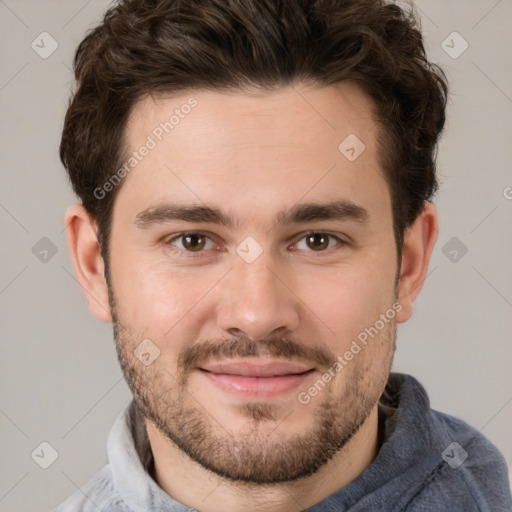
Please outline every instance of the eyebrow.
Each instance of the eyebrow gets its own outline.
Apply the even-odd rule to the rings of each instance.
[[[234,215],[223,213],[219,208],[194,204],[185,204],[167,203],[161,205],[150,207],[137,214],[135,224],[142,229],[146,229],[154,225],[175,221],[220,224],[231,230],[235,229],[239,224]],[[355,221],[359,223],[366,223],[369,219],[369,214],[367,209],[351,201],[344,200],[325,203],[307,203],[296,205],[286,211],[278,212],[274,219],[274,224],[286,225],[330,220],[345,221]]]

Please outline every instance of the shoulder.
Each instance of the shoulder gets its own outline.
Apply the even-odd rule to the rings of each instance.
[[[512,500],[506,463],[500,452],[485,436],[462,420],[453,416],[430,409],[430,418],[434,427],[432,439],[432,448],[439,453],[439,462],[420,485],[404,510],[433,510],[432,505],[437,511],[450,510],[463,510],[467,512],[479,511],[508,512],[512,511]]]
[[[115,512],[130,512],[117,495],[115,488],[110,466],[106,465],[90,480],[65,501],[56,508],[53,512],[96,512],[100,510]]]

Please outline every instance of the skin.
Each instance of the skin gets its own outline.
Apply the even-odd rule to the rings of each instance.
[[[288,87],[268,93],[191,91],[171,97],[145,98],[135,106],[128,122],[125,142],[129,151],[140,147],[152,131],[192,96],[199,104],[124,179],[115,202],[109,251],[110,297],[98,244],[96,224],[78,203],[67,210],[66,217],[70,254],[93,315],[106,322],[114,321],[120,361],[135,398],[144,415],[155,462],[154,478],[169,495],[197,511],[246,510],[298,511],[311,506],[353,481],[373,461],[379,450],[378,401],[388,377],[394,351],[396,324],[407,321],[425,278],[437,233],[437,214],[430,202],[406,233],[399,270],[393,231],[390,193],[383,176],[371,101],[354,85],[344,84],[325,88]],[[199,367],[217,361],[248,361],[263,366],[273,361],[294,361],[311,369],[294,388],[269,396],[243,395],[217,386]],[[238,221],[230,227],[208,222],[173,220],[141,227],[136,223],[139,212],[170,202],[215,207]],[[275,223],[275,214],[303,203],[323,204],[344,199],[366,209],[367,219],[316,220],[289,224]],[[307,392],[329,368],[328,359],[343,355],[361,332],[373,325],[394,304],[399,306],[397,314],[306,405],[298,400],[299,392]],[[352,163],[337,148],[349,134],[355,134],[367,147]],[[145,339],[150,339],[161,353],[150,366],[143,365],[132,352]],[[250,235],[263,251],[249,264],[235,250]],[[197,230],[210,238],[198,253],[177,234]],[[304,236],[311,230],[336,236],[346,244],[332,238],[311,240]],[[196,349],[198,366],[183,367],[183,356]],[[335,446],[331,441],[345,435],[344,446]],[[291,354],[283,353],[284,340],[291,346]],[[321,446],[329,446],[330,453],[319,456]],[[292,473],[295,467],[303,467],[302,477]],[[329,425],[322,431],[321,418]],[[231,351],[220,353],[231,343]],[[249,346],[252,355],[242,353]]]

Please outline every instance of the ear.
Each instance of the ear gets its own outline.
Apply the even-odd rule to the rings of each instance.
[[[97,237],[97,229],[96,224],[81,204],[76,204],[68,208],[65,215],[65,222],[68,241],[68,248],[79,283],[87,299],[91,313],[97,318],[105,322],[111,322],[112,318],[109,305],[107,284],[104,274],[104,263]]]
[[[438,233],[438,219],[435,207],[429,202],[425,202],[424,208],[422,212],[415,221],[406,231],[404,235],[404,243],[402,251],[402,258],[400,279],[398,287],[398,299],[403,308],[397,315],[397,321],[400,323],[407,321],[412,314],[413,308],[413,304],[421,290],[426,277],[429,264]]]

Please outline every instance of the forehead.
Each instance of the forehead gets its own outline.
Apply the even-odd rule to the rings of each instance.
[[[125,161],[133,160],[116,201],[137,208],[170,200],[199,201],[220,207],[242,205],[252,201],[251,208],[258,206],[263,216],[266,207],[275,211],[285,205],[291,206],[301,198],[337,200],[339,195],[359,200],[388,202],[389,196],[380,161],[380,149],[377,142],[378,128],[372,114],[372,103],[354,84],[318,88],[289,86],[270,92],[230,92],[193,90],[170,96],[159,95],[145,98],[137,103],[130,114],[125,133]],[[136,158],[133,154],[145,146],[150,148]]]
[[[290,135],[299,143],[307,141],[307,148],[320,140],[328,143],[338,140],[340,135],[349,130],[366,140],[371,146],[377,127],[372,113],[373,103],[355,84],[341,83],[334,86],[322,87],[288,86],[269,91],[226,91],[192,90],[171,95],[155,94],[145,97],[137,102],[132,109],[127,124],[125,142],[132,146],[149,134],[153,134],[157,139],[172,134],[172,140],[183,142],[179,134],[185,137],[192,132],[198,137],[205,136],[201,144],[195,148],[199,151],[208,151],[213,144],[219,149],[218,144],[223,143],[232,148],[238,143],[244,142],[248,144],[266,141],[291,143]]]

